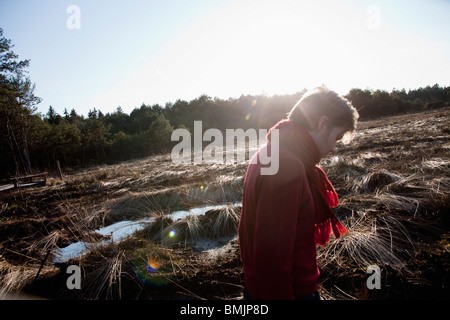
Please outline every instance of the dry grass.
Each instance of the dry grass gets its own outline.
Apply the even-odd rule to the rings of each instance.
[[[21,265],[13,264],[0,256],[0,300],[4,299],[12,292],[18,292],[28,285],[32,284],[35,279],[40,267],[36,260],[35,263],[29,263]],[[53,266],[44,266],[40,271],[40,275],[45,277],[54,276],[58,274],[58,270]]]
[[[186,244],[194,242],[199,241],[204,237],[205,232],[204,227],[201,223],[199,216],[195,215],[189,215],[182,219],[178,220],[166,228],[165,233],[165,237],[161,239],[163,243],[169,243],[178,242]],[[172,230],[175,232],[173,237],[168,236]]]
[[[238,208],[229,207],[220,210],[210,211],[205,215],[204,220],[206,220],[207,238],[210,239],[216,239],[221,237],[226,236],[232,235],[237,233],[239,223],[240,215],[240,210],[236,210]]]
[[[220,258],[207,263],[192,250],[194,242],[236,235],[240,212],[239,208],[233,207],[211,211],[201,216],[192,215],[174,222],[166,214],[195,207],[236,202],[241,200],[246,165],[209,164],[190,166],[173,164],[167,154],[109,166],[102,166],[65,174],[64,183],[57,180],[40,189],[17,190],[2,198],[0,205],[0,255],[0,286],[2,294],[28,286],[36,274],[40,263],[48,251],[80,240],[93,243],[91,252],[79,259],[69,262],[79,264],[83,271],[83,299],[112,299],[144,297],[174,297],[180,291],[191,297],[220,297],[220,289],[224,292],[222,297],[235,297],[235,293],[227,283],[233,283],[235,291],[243,284],[237,244],[220,254]],[[340,205],[335,211],[351,232],[339,239],[332,239],[328,245],[318,249],[318,260],[322,274],[320,290],[324,297],[331,299],[369,298],[370,294],[363,288],[364,281],[350,285],[358,273],[363,280],[367,265],[377,264],[395,273],[395,277],[420,285],[427,269],[433,268],[443,273],[448,265],[448,246],[440,244],[449,232],[448,209],[450,205],[450,137],[448,129],[450,108],[421,114],[396,117],[361,123],[354,140],[350,145],[340,146],[337,155],[325,158],[321,163],[340,195]],[[155,223],[120,242],[97,246],[93,244],[102,239],[91,230],[119,221],[139,219],[145,217],[155,217]],[[164,262],[165,268],[158,274],[145,274],[146,265],[151,257]],[[158,279],[164,284],[164,291],[149,291],[144,282]],[[432,253],[435,263],[420,259],[425,249]],[[42,277],[53,269],[50,258],[42,271]],[[137,279],[136,270],[144,271],[145,281]]]
[[[188,215],[184,218],[174,221],[170,218],[163,215],[157,217],[155,222],[137,233],[137,235],[156,242],[167,244],[181,243],[185,244],[191,244],[203,240],[209,240],[236,234],[239,222],[240,212],[236,207],[229,206],[222,209],[215,209],[207,211],[204,215]]]
[[[336,264],[340,266],[344,265],[348,259],[361,268],[376,264],[380,265],[389,264],[395,269],[400,271],[405,269],[404,260],[415,250],[414,243],[406,228],[403,226],[402,217],[396,217],[389,214],[379,215],[377,212],[371,211],[360,213],[346,219],[345,222],[349,227],[349,233],[339,239],[332,239],[327,246],[319,249],[318,259],[320,266],[325,267],[329,264]]]
[[[96,299],[102,298],[105,299],[121,299],[121,294],[122,290],[121,286],[122,272],[122,267],[126,257],[123,251],[119,250],[115,247],[113,247],[106,253],[106,249],[91,251],[91,258],[84,260],[82,267],[88,271],[83,279],[83,289],[85,298]]]
[[[366,123],[362,123],[362,127],[351,145],[342,147],[338,155],[324,160],[321,164],[329,174],[340,195],[340,205],[335,211],[351,232],[339,239],[332,239],[328,246],[318,249],[318,263],[323,268],[321,284],[325,294],[330,298],[335,295],[341,298],[357,298],[367,299],[370,295],[363,280],[359,282],[353,279],[365,278],[365,268],[374,264],[381,266],[388,273],[413,287],[423,285],[428,281],[423,278],[423,263],[416,260],[426,250],[433,252],[433,259],[443,259],[444,264],[432,267],[444,271],[448,266],[448,259],[435,252],[441,252],[436,241],[449,234],[448,209],[450,205],[450,175],[448,145],[450,137],[446,131],[450,109],[416,117],[406,116]],[[343,297],[348,293],[333,284],[340,278],[347,279],[347,288],[356,293]]]

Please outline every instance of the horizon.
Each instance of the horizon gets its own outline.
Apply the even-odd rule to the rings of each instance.
[[[20,60],[30,59],[29,77],[36,86],[35,95],[43,99],[36,111],[45,115],[51,105],[60,116],[66,110],[76,109],[77,114],[84,115],[95,108],[105,114],[113,112],[120,106],[127,115],[143,104],[164,106],[179,100],[191,101],[203,95],[224,100],[238,98],[243,95],[258,96],[291,95],[323,84],[343,96],[353,88],[388,91],[397,90],[412,90],[436,84],[445,87],[450,85],[447,75],[450,68],[450,23],[447,18],[450,8],[450,3],[442,0],[426,1],[399,1],[394,4],[387,1],[302,1],[192,1],[188,3],[178,0],[160,2],[135,0],[124,3],[101,1],[63,1],[56,3],[48,0],[36,2],[1,0],[2,9],[0,17],[5,38],[10,39]]]
[[[95,107],[88,110],[86,114],[81,114],[74,108],[78,116],[88,117],[88,113],[92,111],[100,112],[104,115],[108,114],[112,114],[116,112],[119,107],[121,112],[129,116],[134,109],[140,109],[144,105],[150,107],[158,106],[164,109],[169,104],[174,104],[178,101],[183,101],[189,103],[204,96],[209,98],[214,101],[216,99],[226,101],[231,99],[238,100],[242,97],[258,98],[263,97],[270,99],[276,97],[289,96],[293,96],[299,94],[305,90],[311,90],[306,88],[305,88],[294,93],[279,94],[275,94],[269,95],[265,93],[255,94],[242,94],[237,97],[230,97],[226,98],[218,97],[212,97],[208,95],[204,94],[193,98],[189,100],[181,99],[177,99],[174,101],[169,101],[163,104],[157,103],[146,103],[144,102],[127,112],[120,106],[113,110],[105,112],[100,109]],[[430,84],[422,87],[406,89],[407,88],[393,88],[393,90],[399,91],[406,90],[407,95],[408,92],[437,85],[441,88],[447,88],[447,86],[442,86],[437,83],[432,85]],[[392,91],[374,88],[351,88],[350,90],[355,89],[364,91],[368,90],[373,93],[377,91],[383,91],[391,95]],[[45,117],[48,111],[48,108],[45,112],[37,110],[36,113],[40,113],[41,117]],[[61,113],[57,112],[52,105],[54,111],[60,116],[64,116],[64,108]],[[346,97],[344,96],[350,93],[348,92],[342,94],[338,93],[341,96]],[[72,109],[67,109],[69,115]]]

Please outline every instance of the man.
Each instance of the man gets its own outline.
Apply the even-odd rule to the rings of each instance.
[[[258,299],[319,299],[317,284],[319,276],[316,254],[316,244],[325,245],[329,239],[332,230],[336,238],[347,231],[330,209],[338,205],[338,196],[323,170],[317,165],[321,158],[336,151],[335,143],[344,137],[349,138],[356,128],[358,113],[348,100],[321,86],[304,95],[292,109],[287,119],[281,121],[271,128],[267,136],[268,142],[252,158],[245,177],[242,210],[239,226],[239,246],[244,269],[245,298]],[[267,161],[260,161],[263,156],[278,151],[279,171],[272,175],[260,174]],[[273,130],[278,130],[278,141],[272,141]]]

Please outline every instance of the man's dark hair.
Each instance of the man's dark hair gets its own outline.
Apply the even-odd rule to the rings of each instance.
[[[342,127],[346,129],[346,133],[344,139],[346,143],[352,139],[352,134],[356,128],[357,122],[359,115],[357,111],[347,99],[324,87],[317,87],[303,95],[301,99],[297,102],[288,115],[288,119],[301,125],[308,130],[314,130],[321,116],[327,116],[329,119],[329,123],[330,127]]]

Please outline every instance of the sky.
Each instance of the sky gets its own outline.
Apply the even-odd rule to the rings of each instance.
[[[390,90],[395,89],[414,89],[437,83],[442,86],[450,86],[450,0],[444,0],[304,0],[129,0],[125,1],[85,0],[0,0],[0,27],[15,46],[13,50],[21,60],[30,59],[29,77],[36,85],[35,94],[42,98],[37,111],[46,114],[50,105],[61,115],[65,109],[85,115],[94,107],[104,113],[113,112],[120,106],[124,112],[129,113],[144,103],[148,105],[172,103],[179,99],[189,101],[205,94],[213,98],[236,98],[242,95],[260,95],[290,94],[322,85],[343,95],[353,88]]]

